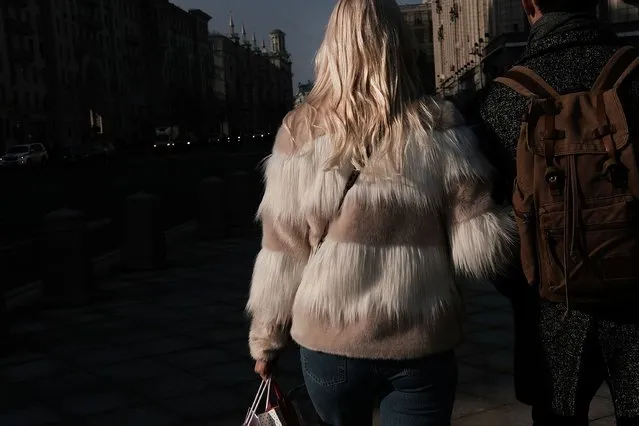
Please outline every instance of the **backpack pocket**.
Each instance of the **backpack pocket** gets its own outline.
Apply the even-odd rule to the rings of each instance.
[[[573,224],[571,216],[564,211],[564,203],[558,203],[545,206],[540,210],[539,221],[542,246],[540,252],[540,264],[542,284],[554,293],[561,292],[585,301],[590,300],[601,300],[603,294],[608,292],[613,298],[623,297],[622,293],[630,286],[636,287],[639,282],[639,228],[637,218],[637,200],[630,196],[619,196],[592,200],[582,209],[577,222]],[[568,278],[569,293],[565,291],[566,274]]]
[[[520,257],[522,269],[527,280],[530,285],[535,285],[538,274],[537,239],[536,210],[532,194],[525,195],[515,178],[513,197],[512,202],[520,239]]]

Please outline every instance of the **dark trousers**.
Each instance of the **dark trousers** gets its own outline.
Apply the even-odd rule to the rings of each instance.
[[[535,425],[588,426],[588,415],[591,401],[603,383],[607,382],[611,392],[618,425],[639,425],[639,315],[633,312],[591,313],[572,311],[566,317],[566,305],[540,301],[539,334],[542,350],[541,369],[542,387],[534,407]]]
[[[385,426],[397,425],[408,426],[450,426],[457,381],[457,365],[452,351],[415,360],[391,361],[353,359],[317,352],[302,348],[301,353],[302,368],[308,393],[324,426],[371,426],[375,401],[380,401],[380,425]]]

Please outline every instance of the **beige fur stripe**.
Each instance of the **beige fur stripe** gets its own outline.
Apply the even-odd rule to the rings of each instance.
[[[412,246],[429,247],[436,246],[445,247],[447,243],[445,236],[444,224],[441,215],[431,209],[421,208],[404,208],[400,209],[389,201],[383,200],[376,202],[363,202],[362,197],[356,197],[344,205],[342,215],[335,219],[329,229],[328,238],[337,242],[350,242],[380,247],[385,246],[412,245]]]
[[[262,227],[263,231],[262,246],[271,251],[285,253],[294,258],[305,259],[309,256],[311,249],[308,239],[309,227],[302,219],[294,223],[290,222],[286,222],[282,219],[278,220],[273,219],[270,212],[264,212],[262,215]]]
[[[438,311],[428,320],[422,323],[403,326],[393,323],[386,323],[374,317],[366,318],[359,322],[340,328],[317,323],[315,319],[297,315],[291,330],[292,338],[302,346],[312,350],[354,358],[371,358],[372,353],[376,359],[401,360],[418,358],[452,349],[461,341],[463,316],[459,308],[459,301],[455,300],[450,302],[442,302],[441,306],[446,307]]]

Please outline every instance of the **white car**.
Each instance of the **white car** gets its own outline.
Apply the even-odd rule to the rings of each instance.
[[[39,143],[34,143],[32,144],[16,145],[8,149],[5,155],[0,158],[0,166],[8,167],[13,166],[20,166],[27,167],[45,165],[48,161],[49,157],[45,147]]]

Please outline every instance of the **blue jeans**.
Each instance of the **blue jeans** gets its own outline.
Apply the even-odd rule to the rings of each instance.
[[[450,426],[457,382],[457,365],[453,351],[429,356],[421,359],[398,361],[354,359],[312,351],[301,347],[301,361],[305,381],[309,395],[324,425],[329,426],[371,426],[375,402],[380,401],[380,425],[385,426]]]

